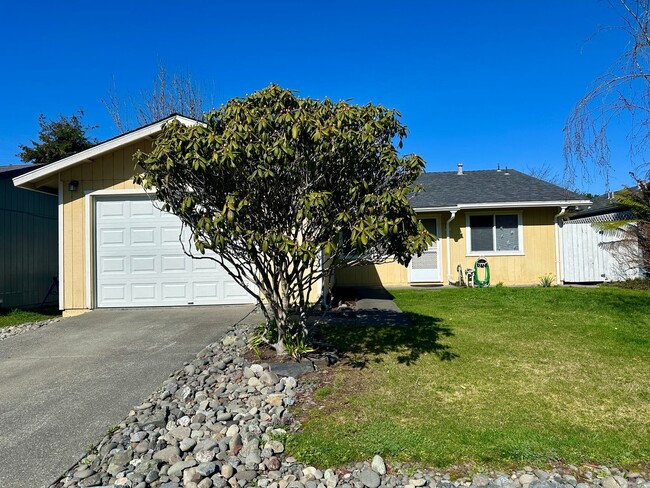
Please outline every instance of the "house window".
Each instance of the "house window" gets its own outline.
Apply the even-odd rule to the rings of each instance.
[[[522,243],[522,237],[521,214],[477,214],[468,216],[468,254],[473,255],[516,254],[523,254]]]

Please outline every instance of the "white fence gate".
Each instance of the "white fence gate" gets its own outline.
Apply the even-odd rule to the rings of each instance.
[[[621,219],[621,214],[608,214],[573,220],[564,222],[562,230],[563,248],[563,278],[565,283],[587,283],[624,280],[643,276],[637,262],[640,252],[637,245],[617,245],[624,235],[618,231],[604,231],[592,225],[595,222],[611,221]]]

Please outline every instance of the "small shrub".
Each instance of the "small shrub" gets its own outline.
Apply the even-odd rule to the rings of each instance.
[[[553,286],[552,285],[555,280],[554,276],[550,273],[549,273],[539,277],[539,286],[544,288]]]
[[[285,346],[289,355],[298,361],[306,355],[314,351],[304,332],[300,331],[292,335],[285,336]]]
[[[252,336],[247,341],[249,348],[257,357],[261,357],[262,351],[262,347],[267,344],[277,341],[277,329],[274,323],[261,323],[255,330]]]
[[[285,335],[284,344],[288,354],[297,361],[306,355],[314,351],[308,339],[307,334],[298,323],[291,323],[290,328],[291,332]],[[277,342],[278,336],[274,320],[269,322],[261,324],[247,341],[249,347],[252,352],[259,357],[261,357],[262,347],[267,344],[271,345]]]

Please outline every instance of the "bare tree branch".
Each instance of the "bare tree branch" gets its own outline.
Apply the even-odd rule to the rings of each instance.
[[[180,114],[200,121],[205,111],[209,110],[208,101],[203,86],[196,83],[189,73],[182,74],[176,73],[169,74],[164,65],[160,63],[151,91],[141,90],[137,96],[118,94],[115,77],[108,95],[102,102],[108,111],[119,132],[124,133],[135,128],[133,124],[134,119],[138,126],[143,126],[163,119],[174,113]]]
[[[631,124],[628,136],[630,160],[637,163],[636,169],[647,169],[647,164],[643,158],[650,136],[650,41],[649,23],[650,19],[649,0],[620,0],[615,3],[610,1],[611,8],[618,12],[624,25],[609,27],[625,32],[629,39],[628,47],[604,74],[595,80],[590,89],[576,104],[567,119],[564,129],[565,179],[573,187],[578,177],[589,181],[595,172],[605,178],[607,191],[612,167],[609,128],[613,122],[626,120]]]

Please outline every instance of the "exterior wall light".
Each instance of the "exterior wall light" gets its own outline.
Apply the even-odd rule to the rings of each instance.
[[[73,192],[77,190],[78,188],[79,182],[76,180],[71,180],[68,185],[68,188],[70,192]]]

